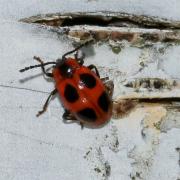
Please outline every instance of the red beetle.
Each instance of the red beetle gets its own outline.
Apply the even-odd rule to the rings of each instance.
[[[23,72],[32,68],[41,67],[44,74],[49,77],[53,78],[55,81],[55,89],[51,92],[44,105],[43,110],[38,112],[37,116],[38,116],[45,112],[47,108],[50,98],[57,93],[59,94],[62,104],[65,110],[63,117],[64,121],[67,122],[67,120],[74,120],[78,121],[82,125],[88,125],[96,127],[105,124],[111,118],[112,112],[112,101],[113,81],[104,81],[109,78],[104,78],[100,79],[99,73],[97,69],[94,65],[83,66],[83,58],[78,58],[77,51],[81,48],[86,44],[84,44],[68,52],[62,56],[62,59],[59,59],[55,62],[48,62],[44,63],[39,57],[34,57],[40,64],[32,66],[26,67],[19,72]],[[51,64],[55,65],[53,67],[52,73],[47,72],[44,67]],[[66,56],[76,51],[75,58],[66,58]]]

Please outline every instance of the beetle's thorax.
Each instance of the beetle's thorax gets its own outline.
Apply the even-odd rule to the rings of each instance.
[[[62,77],[67,78],[72,78],[73,75],[76,69],[80,67],[80,66],[76,60],[76,59],[69,58],[63,61],[58,62],[56,66],[56,68],[58,68],[60,73]]]

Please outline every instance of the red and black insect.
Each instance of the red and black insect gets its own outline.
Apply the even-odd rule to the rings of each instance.
[[[107,81],[108,78],[104,78],[100,79],[100,76],[96,66],[92,65],[86,66],[82,65],[84,64],[83,58],[78,58],[77,51],[81,48],[86,44],[84,44],[64,54],[61,59],[59,59],[55,62],[48,62],[44,63],[39,57],[34,57],[40,64],[32,66],[26,67],[19,72],[23,72],[30,69],[34,68],[41,67],[43,72],[46,76],[55,79],[55,89],[51,92],[46,101],[44,105],[42,110],[38,112],[37,116],[38,116],[45,112],[47,108],[49,101],[54,94],[58,93],[63,106],[65,110],[63,117],[64,121],[67,122],[67,120],[77,120],[82,125],[89,125],[97,127],[104,124],[111,118],[112,110],[112,91],[114,86],[112,81]],[[45,66],[49,65],[53,63],[53,69],[51,74],[45,70]],[[66,58],[66,56],[76,51],[75,58]]]

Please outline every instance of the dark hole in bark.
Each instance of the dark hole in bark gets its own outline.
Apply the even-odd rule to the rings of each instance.
[[[61,27],[67,26],[84,25],[88,25],[99,26],[103,27],[110,26],[122,27],[126,25],[124,24],[129,24],[136,26],[137,26],[137,23],[134,22],[128,19],[124,19],[123,17],[123,19],[117,18],[113,17],[115,18],[104,19],[100,17],[90,17],[82,16],[80,17],[74,17],[71,19],[68,18],[64,19],[61,25]]]

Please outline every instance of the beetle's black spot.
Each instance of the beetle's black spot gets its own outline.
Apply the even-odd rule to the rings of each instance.
[[[73,71],[71,66],[65,63],[64,63],[60,65],[59,68],[60,72],[62,76],[67,78],[71,78],[73,74]]]
[[[72,103],[78,100],[79,98],[78,92],[77,92],[76,88],[69,84],[67,84],[65,88],[64,95],[67,101]]]
[[[85,73],[84,74],[80,74],[80,78],[84,85],[88,88],[90,88],[90,89],[95,87],[96,85],[96,80],[91,74]]]
[[[95,112],[92,108],[86,108],[82,110],[77,112],[77,115],[82,119],[86,121],[92,122],[96,121],[97,117],[96,113]]]
[[[109,98],[106,92],[105,91],[99,96],[98,100],[98,104],[103,111],[106,112],[107,112],[109,108],[110,102]]]

